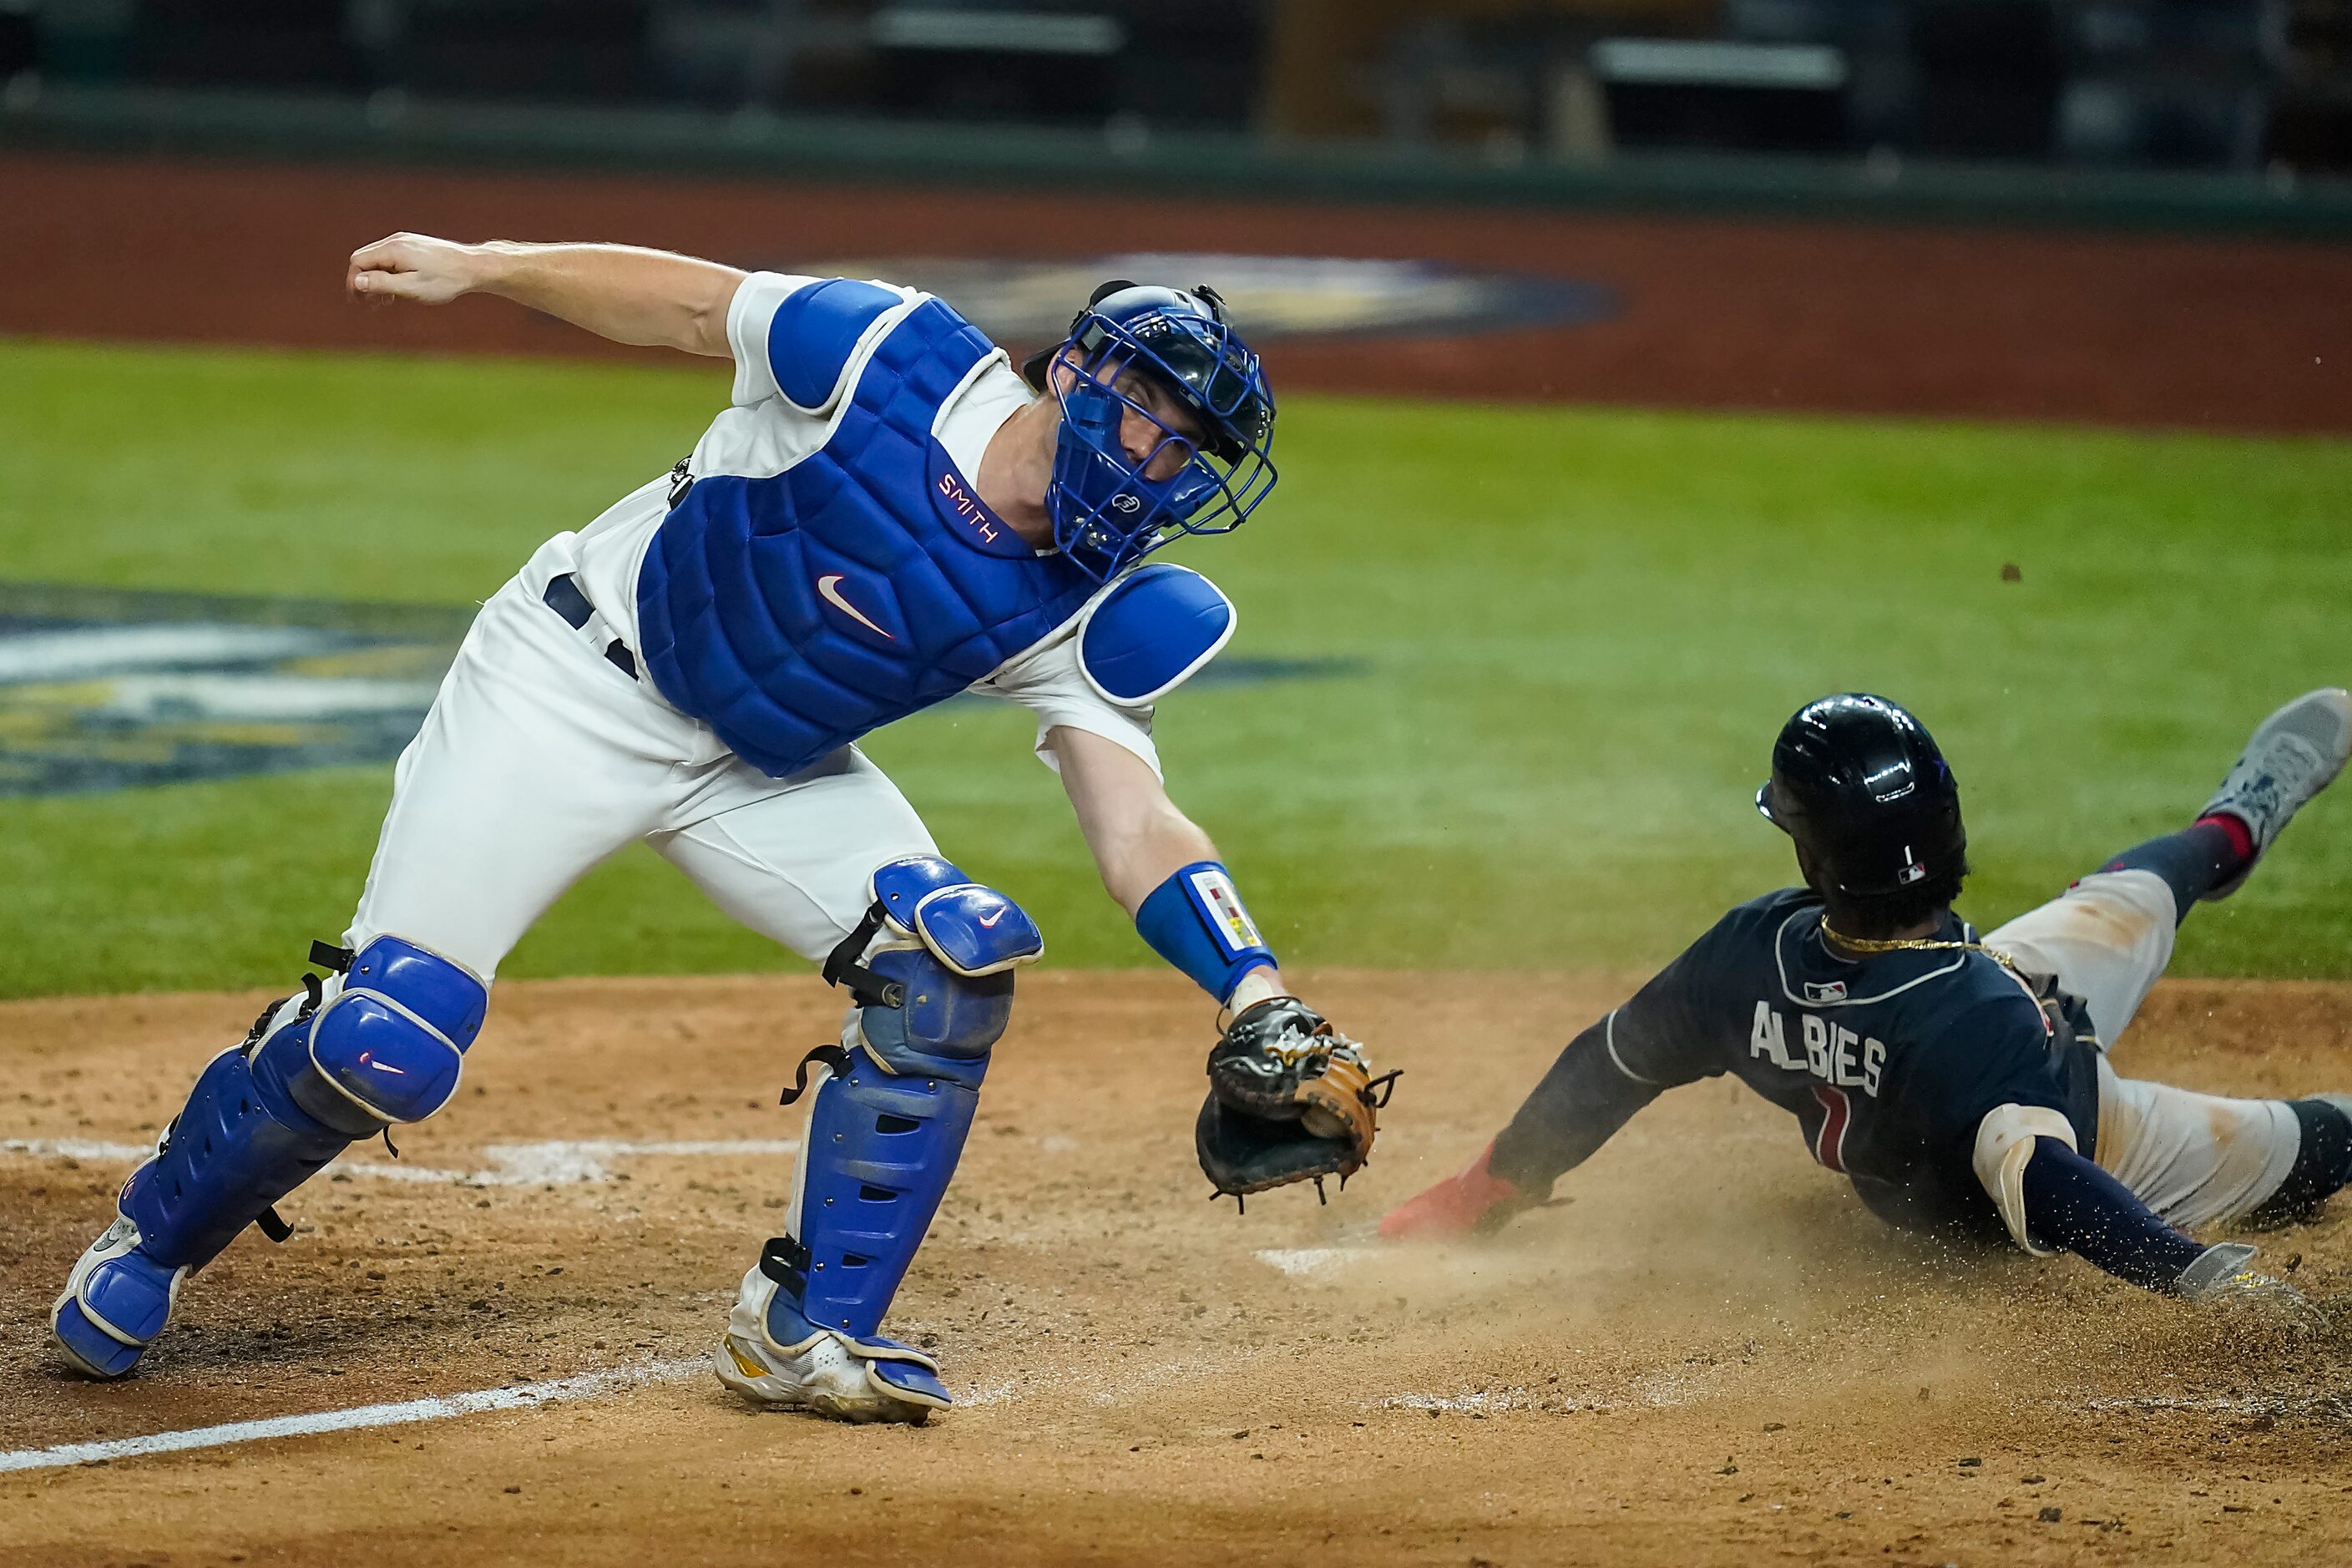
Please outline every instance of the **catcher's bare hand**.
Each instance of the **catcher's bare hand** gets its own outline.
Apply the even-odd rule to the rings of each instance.
[[[1318,1014],[1293,996],[1264,1000],[1240,1013],[1209,1054],[1210,1091],[1196,1124],[1196,1152],[1218,1194],[1237,1196],[1297,1183],[1351,1175],[1366,1163],[1377,1131],[1377,1113],[1396,1074],[1374,1077],[1361,1047],[1339,1034]]]
[[[364,300],[404,300],[431,304],[445,303],[472,290],[478,283],[481,254],[478,248],[426,236],[401,232],[362,247],[352,255],[347,271],[347,289],[353,297]]]

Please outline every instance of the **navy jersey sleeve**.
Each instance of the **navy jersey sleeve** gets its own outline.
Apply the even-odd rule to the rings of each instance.
[[[2032,1232],[2044,1242],[2073,1252],[2118,1278],[2150,1290],[2174,1289],[2185,1270],[2205,1251],[2201,1244],[2166,1224],[2121,1182],[2055,1138],[2042,1137],[2023,1172],[2023,1200]]]
[[[1725,928],[1720,924],[1654,978],[1623,1005],[1585,1029],[1569,1044],[1496,1140],[1489,1161],[1492,1173],[1528,1192],[1549,1193],[1559,1176],[1582,1162],[1664,1089],[1724,1070],[1707,1048],[1704,1005],[1711,968],[1709,950]]]
[[[1601,1025],[1603,1048],[1613,1066],[1627,1078],[1656,1090],[1721,1074],[1725,1069],[1718,1038],[1723,1010],[1718,994],[1726,973],[1737,973],[1738,966],[1718,950],[1736,944],[1748,905],[1729,914],[1654,977]]]
[[[1981,998],[1955,1012],[1924,1047],[1906,1052],[1890,1068],[1892,1098],[1920,1137],[1937,1153],[1967,1155],[1985,1115],[2003,1104],[2045,1107],[2066,1114],[2070,1100],[2056,1071],[2049,1022],[2037,1004],[2021,990],[2015,995]]]

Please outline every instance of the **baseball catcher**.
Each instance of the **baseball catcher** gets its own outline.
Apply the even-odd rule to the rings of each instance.
[[[1380,1226],[1391,1240],[1490,1231],[1538,1202],[1642,1107],[1671,1087],[1730,1072],[1794,1116],[1815,1160],[1846,1178],[1871,1210],[1901,1228],[2009,1239],[2036,1256],[2072,1252],[2130,1283],[2190,1300],[2258,1297],[2305,1317],[2311,1310],[2288,1286],[2252,1271],[2252,1246],[2196,1241],[2189,1230],[2227,1221],[2285,1223],[2308,1217],[2352,1176],[2352,1096],[2232,1100],[2121,1076],[2110,1054],[2170,955],[2177,926],[2195,903],[2235,893],[2294,815],[2336,775],[2352,750],[2352,695],[2327,688],[2290,701],[2264,721],[2192,825],[2124,852],[2051,901],[1981,937],[1950,910],[1969,868],[1958,786],[1932,737],[1911,714],[1879,697],[1841,694],[1808,704],[1781,731],[1757,807],[1791,837],[1803,884],[1740,905],[1623,1005],[1572,1040],[1506,1128],[1467,1168],[1401,1205]]]
[[[731,396],[690,453],[585,526],[553,537],[482,607],[416,739],[402,756],[373,864],[341,945],[313,944],[314,975],[212,1061],[66,1282],[50,1321],[66,1357],[93,1377],[127,1375],[159,1339],[184,1282],[252,1225],[283,1239],[275,1205],[352,1144],[435,1114],[454,1094],[500,961],[556,897],[585,870],[633,841],[649,844],[730,915],[811,962],[848,997],[842,1031],[793,1074],[809,1121],[783,1226],[747,1271],[712,1358],[718,1378],[750,1401],[859,1421],[919,1422],[951,1400],[935,1360],[880,1331],[959,1162],[1021,968],[1041,956],[1043,935],[1015,901],[946,859],[904,797],[856,745],[869,732],[968,690],[1028,709],[1108,891],[1151,948],[1208,992],[1233,1022],[1213,1051],[1199,1154],[1216,1187],[1236,1194],[1354,1171],[1373,1141],[1375,1085],[1360,1049],[1292,994],[1212,842],[1168,797],[1150,731],[1155,706],[1209,662],[1234,633],[1235,608],[1204,576],[1148,556],[1168,540],[1239,528],[1273,489],[1276,402],[1262,364],[1214,290],[1107,282],[1077,313],[1066,337],[1021,367],[939,298],[888,283],[756,272],[623,246],[455,243],[400,234],[354,253],[346,283],[357,299],[436,304],[473,292],[507,298],[611,339],[731,361]]]

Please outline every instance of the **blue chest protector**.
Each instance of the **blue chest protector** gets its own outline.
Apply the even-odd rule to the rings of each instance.
[[[1098,585],[1060,555],[1038,555],[980,500],[930,433],[943,404],[994,346],[943,303],[926,300],[888,333],[856,375],[833,433],[820,450],[772,478],[700,477],[662,523],[642,565],[637,592],[645,667],[659,690],[678,710],[707,723],[744,759],[773,776],[791,774],[869,731],[961,692],[1075,616]]]

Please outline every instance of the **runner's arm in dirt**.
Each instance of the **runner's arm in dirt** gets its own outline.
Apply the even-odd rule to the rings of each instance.
[[[732,354],[727,331],[729,308],[746,275],[733,268],[681,255],[626,246],[593,244],[524,244],[500,240],[471,245],[401,232],[354,251],[347,269],[347,289],[355,298],[441,304],[472,292],[503,297],[623,344],[671,348],[709,358]]]
[[[2020,1162],[2015,1194],[2027,1230],[2028,1251],[2069,1251],[2131,1285],[2195,1301],[2249,1300],[2295,1321],[2325,1320],[2293,1286],[2249,1269],[2257,1248],[2236,1241],[2206,1246],[2168,1224],[2124,1184],[2059,1137],[2038,1134]]]
[[[2193,1300],[2222,1294],[2273,1294],[2303,1305],[2291,1289],[2245,1270],[2256,1249],[2236,1242],[2208,1247],[2168,1224],[2125,1183],[2077,1151],[2075,1131],[2055,1108],[2004,1100],[1970,1120],[1969,1163],[2019,1247],[2038,1257],[2067,1252],[2136,1287]]]
[[[2150,1290],[2170,1290],[2207,1248],[2165,1223],[2121,1182],[2056,1137],[2037,1136],[2021,1173],[2022,1211],[2032,1236],[2046,1247],[2072,1252],[2119,1279]]]
[[[1885,1090],[1935,1154],[1934,1164],[1970,1171],[2019,1247],[2037,1257],[2070,1253],[2132,1285],[2195,1300],[2218,1295],[2273,1295],[2298,1311],[2308,1309],[2289,1288],[2245,1271],[2255,1248],[2236,1243],[2207,1247],[2167,1223],[2128,1185],[2079,1152],[2080,1122],[2095,1112],[2076,1105],[2048,1044],[2043,1011],[2001,994],[1948,1016],[1942,1048],[1907,1051],[1889,1065]]]
[[[1620,1007],[1575,1036],[1496,1138],[1463,1171],[1436,1184],[1388,1214],[1379,1231],[1388,1240],[1440,1239],[1495,1230],[1517,1215],[1549,1201],[1557,1179],[1591,1156],[1636,1113],[1669,1088],[1722,1073],[1723,1067],[1708,1059],[1692,997],[1708,973],[1703,937]]]

